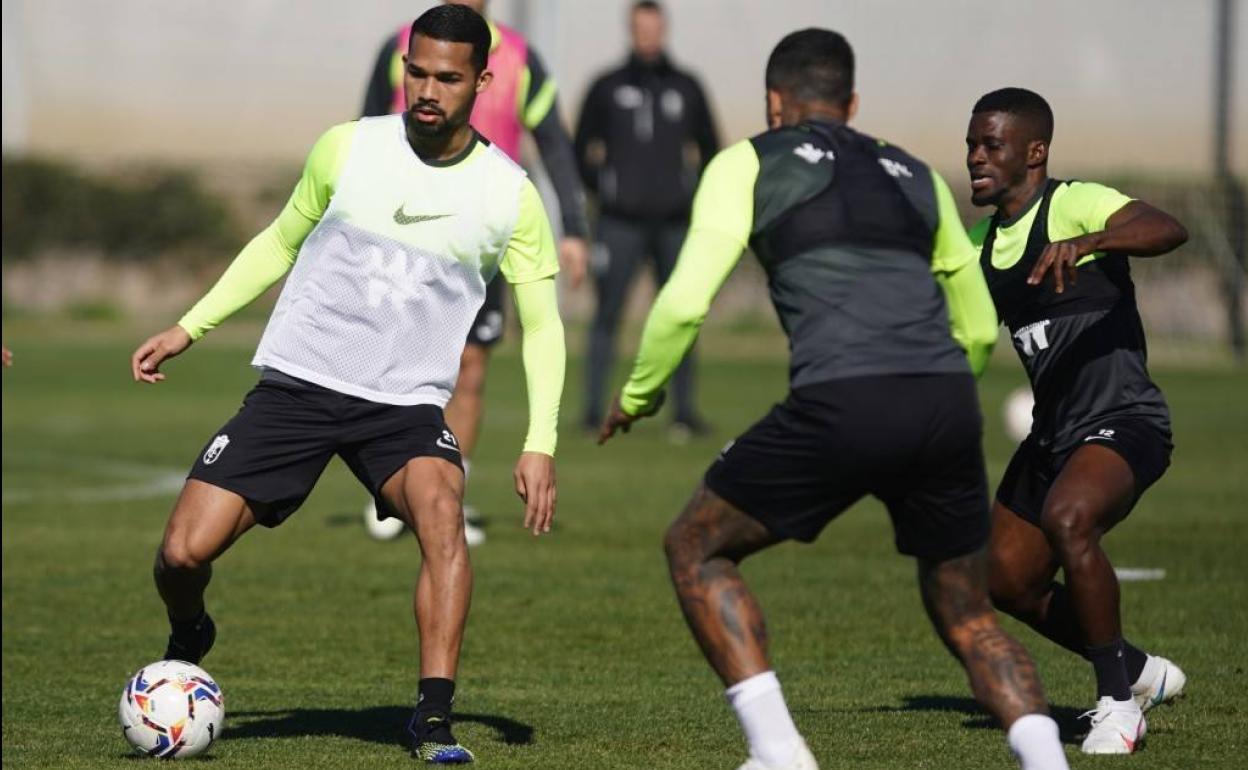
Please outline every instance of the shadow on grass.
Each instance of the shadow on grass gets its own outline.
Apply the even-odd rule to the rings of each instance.
[[[231,723],[222,734],[221,740],[321,736],[339,736],[382,744],[406,745],[408,739],[407,726],[412,714],[411,706],[383,706],[360,709],[302,709],[234,712],[230,716]],[[494,729],[502,742],[509,745],[524,745],[532,743],[534,732],[533,726],[503,716],[456,712],[453,719],[457,723],[478,723]]]
[[[970,717],[962,723],[964,727],[975,729],[998,729],[999,725],[972,697],[937,695],[912,695],[903,697],[904,703],[899,706],[879,706],[860,710],[875,713],[888,713],[917,711],[956,712]],[[1065,706],[1050,705],[1050,714],[1058,725],[1062,742],[1068,744],[1077,743],[1086,730],[1086,725],[1080,719],[1083,710]]]

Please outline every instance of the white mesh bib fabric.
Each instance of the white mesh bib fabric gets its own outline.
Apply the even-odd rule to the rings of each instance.
[[[445,405],[453,391],[467,334],[484,298],[486,284],[496,273],[517,217],[523,170],[491,146],[450,167],[424,165],[407,144],[401,115],[361,120],[324,218],[304,242],[259,345],[252,365],[272,368],[333,390],[380,403]]]

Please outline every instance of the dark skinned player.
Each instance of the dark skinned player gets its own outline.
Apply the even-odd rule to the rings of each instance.
[[[1053,180],[1046,173],[1054,118],[1045,99],[1026,89],[1006,88],[985,95],[974,107],[966,140],[973,203],[997,209],[971,231],[996,308],[1029,375],[1036,400],[1032,430],[1010,462],[995,497],[989,579],[994,603],[1055,642],[1089,659],[1096,674],[1098,700],[1082,750],[1087,753],[1132,754],[1146,730],[1143,711],[1180,694],[1187,678],[1171,661],[1146,654],[1122,638],[1118,580],[1100,542],[1104,535],[1127,516],[1144,491],[1166,471],[1172,449],[1169,412],[1164,397],[1147,373],[1145,343],[1126,256],[1159,256],[1181,245],[1188,236],[1182,225],[1167,213],[1099,184]],[[1060,567],[1066,583],[1053,580]]]

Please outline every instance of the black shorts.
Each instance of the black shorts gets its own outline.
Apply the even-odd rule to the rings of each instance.
[[[262,380],[248,393],[239,412],[206,444],[188,476],[236,493],[247,500],[259,524],[271,527],[279,525],[303,503],[332,457],[337,453],[375,498],[386,481],[413,457],[440,457],[463,469],[457,440],[445,424],[441,408],[433,405],[399,406],[371,402],[308,383],[293,384]]]
[[[502,338],[505,328],[504,301],[504,289],[506,282],[500,274],[495,276],[487,285],[485,299],[468,333],[467,343],[489,348],[498,343]]]
[[[758,520],[775,536],[811,542],[825,525],[866,494],[885,502],[893,523],[896,547],[901,553],[938,561],[970,553],[987,543],[990,529],[987,484],[981,443],[982,423],[974,380],[970,374],[876,376],[846,379],[795,389],[787,399],[725,449],[707,471],[704,482],[713,492]]]
[[[1094,443],[1113,450],[1125,460],[1132,470],[1135,484],[1135,496],[1131,503],[1132,508],[1145,490],[1162,477],[1168,466],[1173,445],[1169,430],[1146,418],[1128,417],[1107,420],[1097,423],[1083,433],[1083,438],[1068,448],[1058,451],[1043,447],[1031,436],[1024,440],[1013,456],[1002,478],[996,494],[997,501],[1024,519],[1038,526],[1048,492],[1068,460],[1082,445]]]

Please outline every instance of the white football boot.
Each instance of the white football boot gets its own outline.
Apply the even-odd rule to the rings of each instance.
[[[1146,722],[1142,711],[1134,699],[1125,701],[1116,701],[1110,695],[1098,699],[1097,708],[1082,715],[1090,718],[1091,727],[1082,744],[1082,752],[1088,754],[1130,754],[1138,749],[1146,733]]]
[[[1171,701],[1182,695],[1186,681],[1186,675],[1177,665],[1163,657],[1150,655],[1137,682],[1131,688],[1134,699],[1143,712],[1163,703]]]
[[[369,535],[375,539],[384,541],[396,539],[405,531],[406,525],[402,520],[396,517],[391,517],[384,519],[378,519],[377,514],[376,502],[371,497],[364,510],[364,524]]]
[[[479,525],[482,519],[478,511],[472,505],[464,505],[463,507],[465,522],[464,521],[466,541],[469,547],[473,547],[478,546],[484,543],[486,539],[486,534],[483,528]]]
[[[818,764],[803,740],[796,754],[792,761],[783,766],[766,765],[756,758],[751,756],[738,770],[818,770]]]

